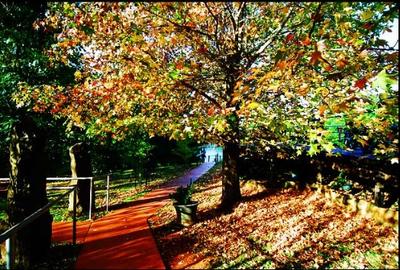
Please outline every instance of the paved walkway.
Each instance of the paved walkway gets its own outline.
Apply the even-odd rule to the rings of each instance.
[[[128,207],[110,212],[109,214],[93,222],[78,223],[77,232],[77,243],[83,243],[83,247],[77,260],[75,267],[77,269],[166,269],[157,248],[157,246],[147,222],[148,218],[157,212],[157,210],[168,202],[168,194],[172,192],[181,185],[187,185],[191,180],[195,181],[215,164],[211,162],[205,163],[190,171],[187,174],[172,181],[160,188],[150,192],[143,197],[131,203]],[[71,223],[55,223],[53,226],[53,241],[70,241],[71,237]]]

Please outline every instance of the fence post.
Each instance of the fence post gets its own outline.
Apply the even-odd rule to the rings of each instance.
[[[73,224],[72,237],[72,241],[73,245],[76,245],[76,206],[77,186],[74,186],[73,197]]]
[[[6,269],[13,269],[14,267],[14,242],[15,236],[13,235],[11,236],[6,241]]]
[[[108,213],[109,209],[108,211],[109,207],[109,184],[111,175],[109,173],[107,176],[107,180],[106,195],[106,210]]]
[[[93,198],[92,194],[93,190],[93,177],[90,177],[90,190],[89,205],[89,218],[91,221],[92,217],[92,204]]]

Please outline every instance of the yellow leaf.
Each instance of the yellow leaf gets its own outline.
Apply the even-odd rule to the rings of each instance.
[[[76,80],[80,80],[82,77],[82,75],[80,71],[78,69],[74,74],[74,76]]]
[[[113,87],[113,83],[111,82],[107,82],[105,83],[104,84],[105,88],[109,89]]]
[[[288,91],[287,91],[284,93],[287,98],[290,99],[294,97],[294,94]]]
[[[361,19],[365,21],[366,21],[372,18],[374,14],[371,10],[368,10],[364,11],[361,15]]]
[[[363,147],[369,144],[368,143],[366,140],[365,140],[361,138],[358,138],[357,140]]]
[[[259,103],[255,102],[251,102],[248,106],[249,109],[255,109],[259,107],[261,105]]]
[[[329,142],[325,144],[322,144],[322,146],[326,152],[327,151],[329,154],[334,148],[334,146],[332,142]]]

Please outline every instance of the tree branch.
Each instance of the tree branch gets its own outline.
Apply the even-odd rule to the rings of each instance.
[[[259,54],[261,54],[274,40],[280,33],[290,18],[293,12],[293,8],[290,8],[290,9],[287,16],[286,17],[277,30],[270,36],[269,40],[262,45],[255,53],[255,57],[253,58],[257,58]]]
[[[172,20],[161,16],[148,9],[146,9],[149,13],[166,21],[170,23],[176,27],[181,28],[187,31],[188,32],[194,32],[208,37],[211,38],[211,35],[208,33],[201,31],[197,29],[195,29],[189,26],[180,24],[173,21]]]
[[[236,22],[231,10],[229,5],[231,4],[230,2],[226,2],[225,5],[227,10],[229,14],[229,16],[233,26],[234,32],[236,32],[237,26]]]
[[[214,13],[213,15],[213,13],[209,7],[207,3],[208,2],[204,2],[204,4],[206,7],[208,11],[214,19],[215,23],[215,28],[214,35],[216,46],[217,49],[220,54],[221,52],[218,40],[218,29],[219,23],[218,19]]]
[[[320,16],[320,12],[323,2],[320,2],[315,13],[313,23],[311,28],[308,34],[308,37],[311,38],[311,36],[315,28],[317,21],[318,17]]]
[[[201,95],[214,104],[219,108],[222,109],[222,106],[212,97],[202,91],[190,84],[185,81],[179,81],[179,83],[180,83],[184,86]]]

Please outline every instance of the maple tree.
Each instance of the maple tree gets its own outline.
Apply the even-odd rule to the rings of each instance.
[[[168,135],[172,140],[190,137],[224,146],[224,169],[222,206],[228,210],[241,198],[237,168],[240,144],[254,144],[264,151],[274,148],[289,147],[299,154],[304,151],[304,145],[310,145],[309,153],[312,155],[322,150],[330,152],[334,147],[322,125],[329,116],[347,112],[350,117],[363,109],[368,96],[360,94],[374,76],[384,68],[397,70],[397,58],[387,50],[374,50],[384,47],[385,41],[379,39],[380,33],[388,30],[389,22],[397,16],[398,5],[394,3],[320,3],[316,2],[268,3],[231,2],[227,3],[167,3],[52,3],[46,19],[37,22],[36,27],[56,31],[58,41],[48,52],[52,58],[74,66],[76,83],[67,87],[48,85],[34,86],[21,83],[21,92],[14,100],[23,105],[34,98],[34,111],[50,111],[54,114],[68,116],[70,125],[84,127],[89,135],[100,136],[110,132],[114,138],[123,138],[125,131],[138,125],[142,126],[152,135]],[[394,113],[383,110],[381,125],[370,126],[367,136],[372,136],[377,129],[387,134],[393,118],[384,116]],[[397,100],[393,100],[393,107],[398,108]],[[391,139],[393,150],[398,146]]]

